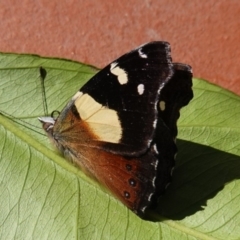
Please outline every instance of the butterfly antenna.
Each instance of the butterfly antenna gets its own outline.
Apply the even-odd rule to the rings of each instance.
[[[48,114],[48,108],[46,98],[45,83],[45,79],[47,75],[47,72],[45,68],[41,67],[40,68],[39,70],[40,72],[41,85],[42,91],[42,99],[43,105],[44,115],[47,116]]]

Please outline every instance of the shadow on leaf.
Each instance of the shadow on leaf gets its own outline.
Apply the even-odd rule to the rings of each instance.
[[[206,146],[179,139],[177,143],[179,151],[176,162],[176,167],[173,173],[173,177],[172,182],[164,195],[161,197],[157,211],[157,213],[173,220],[180,220],[197,212],[203,210],[203,206],[206,206],[207,200],[212,198],[221,190],[222,190],[225,184],[236,179],[240,179],[240,156],[235,155],[228,153]]]

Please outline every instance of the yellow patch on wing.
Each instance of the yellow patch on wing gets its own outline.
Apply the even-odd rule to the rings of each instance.
[[[166,103],[164,101],[160,101],[159,104],[160,110],[163,111],[164,111],[166,107]]]
[[[86,122],[94,135],[95,135],[102,141],[115,143],[119,143],[120,140],[122,136],[122,130],[120,122],[118,118],[117,112],[102,105],[95,101],[91,96],[87,94],[83,94],[76,98],[75,103],[74,103],[77,109],[82,120]]]

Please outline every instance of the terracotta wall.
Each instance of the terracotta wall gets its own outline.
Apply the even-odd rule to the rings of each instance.
[[[145,42],[152,40],[168,40],[172,46],[172,53],[174,61],[188,62],[193,68],[195,77],[201,77],[218,84],[236,93],[240,94],[240,2],[236,0],[226,1],[222,0],[218,1],[162,0],[156,0],[136,1],[132,0],[110,1],[105,0],[97,1],[69,0],[71,1],[43,0],[33,1],[29,0],[21,1],[0,1],[0,15],[1,19],[0,30],[1,34],[0,41],[0,52],[33,53],[45,56],[54,56],[72,59],[102,67],[123,53]]]

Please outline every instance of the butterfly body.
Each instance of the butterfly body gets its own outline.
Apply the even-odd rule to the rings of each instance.
[[[99,72],[77,92],[56,119],[49,117],[40,118],[44,129],[57,148],[71,161],[108,188],[114,195],[139,216],[143,217],[146,209],[156,202],[158,197],[164,190],[171,177],[170,173],[173,166],[176,152],[175,138],[177,134],[176,122],[179,116],[179,109],[188,103],[192,97],[191,82],[191,70],[189,66],[181,64],[172,64],[169,44],[165,42],[150,42],[124,55]],[[169,94],[168,84],[173,80],[181,80],[178,88],[173,84],[173,91]]]

